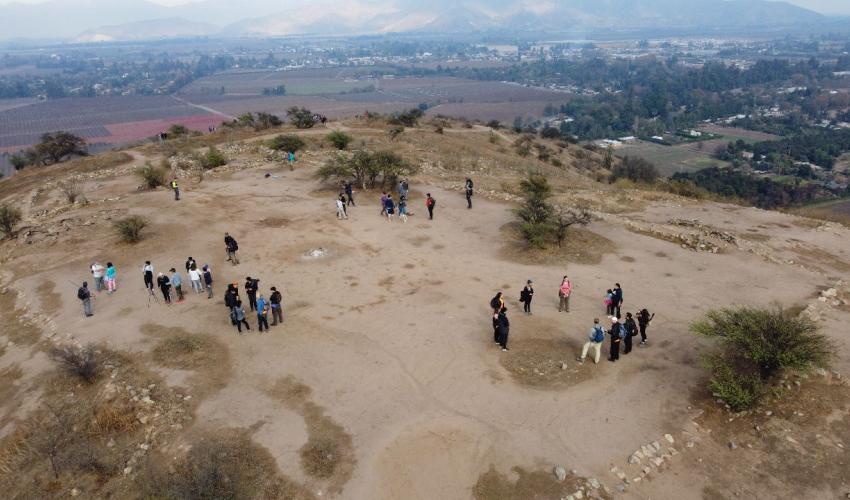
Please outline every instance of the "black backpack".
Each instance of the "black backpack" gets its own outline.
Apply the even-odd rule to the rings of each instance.
[[[80,287],[78,290],[78,299],[83,300],[87,298],[87,291],[84,287]]]

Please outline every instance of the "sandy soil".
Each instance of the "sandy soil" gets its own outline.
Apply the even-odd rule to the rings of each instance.
[[[762,234],[758,243],[789,263],[772,263],[757,254],[734,249],[719,254],[697,253],[662,240],[627,231],[620,215],[593,223],[589,229],[614,241],[598,265],[527,265],[502,259],[502,227],[513,219],[509,204],[477,198],[473,210],[467,210],[461,191],[413,183],[417,192],[431,191],[439,201],[435,221],[426,220],[423,199],[413,199],[407,225],[380,218],[376,195],[358,193],[348,221],[336,221],[333,200],[315,196],[314,165],[303,165],[293,173],[270,166],[232,172],[185,187],[179,203],[167,191],[135,192],[135,179],[124,176],[87,185],[89,200],[121,195],[114,208],[151,219],[149,237],[135,247],[115,243],[108,221],[98,219],[63,236],[61,244],[15,248],[4,263],[4,281],[23,294],[16,303],[44,313],[47,330],[143,355],[151,351],[155,340],[141,330],[152,325],[213,335],[228,348],[231,369],[228,385],[199,401],[194,425],[207,428],[250,428],[256,442],[270,451],[283,471],[313,489],[352,499],[469,499],[478,478],[492,466],[506,474],[515,464],[532,470],[562,465],[582,476],[598,478],[616,494],[614,464],[623,465],[632,451],[669,433],[679,436],[695,416],[691,394],[705,378],[698,359],[703,345],[686,331],[689,323],[709,308],[738,304],[807,304],[838,278],[847,277],[849,231],[836,227],[815,229],[787,215],[716,204],[651,202],[645,211],[629,216],[659,224],[673,217],[691,217],[738,234]],[[310,432],[304,416],[269,391],[283,377],[294,377],[311,389],[311,401],[351,436],[355,461],[352,474],[335,492],[333,481],[311,477],[300,468],[298,452]],[[577,365],[575,358],[594,317],[603,316],[602,295],[616,282],[623,284],[627,312],[646,307],[657,314],[650,331],[650,343],[617,362]],[[236,335],[221,299],[226,282],[244,283],[245,276],[259,277],[262,294],[275,285],[284,292],[285,322],[268,333]],[[168,306],[147,298],[139,266],[149,258],[158,271],[181,269],[188,255],[212,266],[217,296],[212,300],[188,291],[185,303]],[[633,498],[700,498],[713,479],[683,459],[652,480],[630,485],[626,495]],[[552,360],[575,372],[574,383],[534,387],[519,382],[500,359],[520,354],[522,345],[545,345]],[[84,318],[74,292],[94,259],[116,263],[119,292],[97,295],[94,318]],[[494,347],[487,302],[498,291],[505,292],[510,306],[512,351],[505,353]],[[2,353],[0,369],[17,363],[24,368],[23,388],[50,366],[43,353],[17,342]],[[850,342],[839,326],[850,320],[849,312],[836,309],[824,313],[825,326],[839,344],[837,370],[850,375]],[[576,286],[570,314],[557,312],[557,287],[566,273]],[[193,394],[206,394],[179,370],[156,367],[168,382]],[[524,317],[517,299],[527,278],[535,281],[534,316]],[[222,238],[227,230],[239,240],[241,265],[225,263]],[[38,397],[22,390],[15,409],[3,405],[7,433],[10,421]],[[320,246],[329,252],[326,258],[310,259],[304,255]],[[754,491],[758,498],[773,498],[768,489]],[[89,217],[104,205],[80,209]]]

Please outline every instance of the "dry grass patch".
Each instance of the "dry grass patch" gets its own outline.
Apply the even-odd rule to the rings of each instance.
[[[144,334],[157,337],[158,340],[151,353],[153,361],[168,368],[195,371],[195,375],[190,380],[194,389],[203,395],[223,388],[229,381],[231,370],[229,352],[224,344],[211,335],[197,334],[191,333],[179,328],[170,328],[152,324],[145,324],[141,329]]]
[[[582,497],[587,496],[588,484],[584,478],[568,473],[564,481],[558,481],[557,477],[550,471],[527,471],[520,467],[513,467],[511,471],[519,477],[514,482],[505,474],[501,474],[492,466],[487,472],[481,475],[472,490],[473,497],[477,500],[557,500],[569,497],[578,498],[573,495],[582,488]],[[610,497],[601,490],[595,490],[596,497],[606,499]]]
[[[25,317],[25,311],[21,309],[16,308],[16,302],[18,297],[18,293],[11,289],[7,288],[0,291],[0,315],[2,315],[4,327],[0,332],[9,340],[16,344],[23,345],[33,345],[39,342],[42,333],[40,329]]]
[[[511,375],[516,382],[522,385],[538,388],[553,389],[561,389],[570,387],[594,377],[594,365],[591,359],[589,364],[580,365],[575,359],[580,352],[580,346],[572,345],[562,340],[546,339],[521,339],[509,344],[510,352],[500,354],[500,363]]]
[[[151,455],[135,482],[142,498],[183,499],[266,499],[311,500],[316,497],[305,488],[280,472],[274,459],[268,451],[254,443],[246,431],[227,429],[206,433],[193,439],[189,451],[175,460],[163,454]]]
[[[599,264],[603,256],[616,250],[616,245],[610,240],[592,231],[582,228],[570,228],[567,238],[561,247],[552,246],[542,249],[531,246],[522,238],[519,223],[514,222],[504,225],[501,229],[501,234],[505,243],[500,251],[500,258],[513,262],[531,265],[549,265],[554,264],[563,265],[565,262],[590,265]]]
[[[290,225],[292,221],[288,219],[281,217],[268,217],[259,221],[258,221],[257,225],[261,227],[270,228],[281,228],[286,227]]]
[[[796,253],[798,260],[810,266],[815,267],[826,266],[831,267],[839,272],[846,273],[850,272],[850,263],[843,259],[827,251],[817,247],[811,246],[803,246],[798,244],[790,250]]]
[[[713,478],[712,487],[723,494],[725,498],[735,496],[736,484],[761,484],[764,475],[777,480],[786,497],[807,498],[842,498],[850,492],[850,477],[846,473],[849,465],[846,448],[850,443],[850,390],[843,381],[831,376],[790,376],[772,388],[772,394],[763,400],[759,410],[734,414],[715,402],[711,395],[702,391],[691,397],[705,411],[698,422],[703,428],[712,430],[710,435],[716,445],[728,451],[728,443],[733,442],[737,447],[735,461],[742,465],[729,472],[725,467],[729,459],[728,455],[715,457],[716,463],[707,464],[718,473],[708,476]]]
[[[311,389],[291,376],[280,379],[268,391],[269,395],[280,401],[303,417],[307,428],[308,440],[299,451],[302,467],[306,473],[312,477],[327,481],[329,492],[338,494],[351,477],[356,461],[351,437],[344,429],[324,413],[324,409],[311,401]]]
[[[18,364],[13,364],[0,370],[0,399],[3,403],[7,402],[14,396],[18,389],[17,383],[23,376],[23,372]]]
[[[52,315],[57,313],[61,308],[62,303],[60,294],[55,291],[55,283],[49,280],[45,280],[35,289],[40,299],[41,308],[43,313]]]

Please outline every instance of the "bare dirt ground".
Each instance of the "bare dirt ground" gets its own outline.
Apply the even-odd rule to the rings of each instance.
[[[334,201],[311,176],[328,152],[306,154],[294,172],[269,163],[222,171],[197,184],[186,181],[179,203],[167,190],[140,192],[127,170],[83,184],[89,203],[39,220],[51,236],[26,243],[23,238],[2,244],[3,328],[0,356],[0,438],[10,436],[42,399],[41,379],[53,369],[44,346],[70,338],[124,352],[160,378],[191,416],[151,445],[166,460],[184,447],[190,432],[241,432],[269,454],[302,495],[359,499],[578,498],[582,496],[667,499],[702,498],[776,498],[778,490],[800,498],[832,498],[850,493],[846,401],[833,392],[847,390],[838,377],[850,374],[849,308],[818,299],[818,294],[849,275],[848,229],[778,213],[639,192],[617,192],[572,173],[552,174],[564,200],[617,200],[617,210],[600,210],[588,230],[601,238],[585,238],[597,256],[595,263],[565,254],[560,261],[531,264],[509,256],[504,228],[514,217],[501,186],[516,180],[511,171],[487,163],[445,171],[433,161],[443,137],[410,131],[397,147],[428,164],[415,181],[409,223],[389,222],[378,215],[377,193],[358,193],[348,221],[336,221]],[[810,436],[798,449],[781,436],[790,408],[774,432],[749,438],[754,448],[728,446],[739,434],[719,436],[727,417],[700,390],[706,378],[699,361],[705,345],[688,332],[688,324],[710,308],[740,304],[766,306],[775,302],[812,308],[837,345],[836,372],[825,377],[831,405],[818,411],[816,432],[799,418],[797,440]],[[618,363],[578,364],[575,360],[594,317],[605,317],[602,296],[616,282],[623,284],[627,312],[646,307],[655,312],[648,348],[637,348]],[[251,331],[237,336],[221,299],[226,282],[244,283],[246,275],[259,278],[263,295],[274,285],[284,293],[284,324],[260,335],[250,314]],[[186,302],[169,306],[149,298],[142,285],[141,264],[151,259],[157,271],[181,270],[188,255],[213,268],[216,295],[212,300],[187,290]],[[84,318],[75,292],[93,260],[114,262],[118,271],[118,293],[96,295],[93,318]],[[715,253],[693,250],[657,232],[704,231],[670,223],[680,217],[737,236]],[[493,343],[488,301],[498,291],[505,292],[510,309],[512,350],[502,353]],[[121,214],[145,215],[151,222],[147,238],[133,247],[117,242],[110,221]],[[484,129],[447,138],[447,150],[475,156],[475,148],[490,148]],[[35,199],[29,191],[12,195],[32,214],[60,202],[45,193]],[[569,314],[557,311],[557,288],[566,273],[576,286]],[[523,316],[517,298],[528,278],[537,284],[533,316]],[[475,175],[483,190],[469,211],[460,189],[465,175]],[[239,240],[241,265],[226,263],[221,239],[227,230]],[[631,453],[655,442],[657,458],[629,465]],[[427,220],[421,193],[428,191],[438,199],[435,221]],[[784,474],[800,465],[831,474]],[[564,466],[567,479],[560,483],[550,471]],[[86,482],[84,498],[104,495]],[[309,257],[317,247],[326,250],[324,258]],[[69,486],[53,495],[67,497]]]

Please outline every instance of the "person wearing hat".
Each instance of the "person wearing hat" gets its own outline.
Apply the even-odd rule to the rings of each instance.
[[[528,280],[526,285],[521,292],[520,300],[524,305],[524,311],[527,315],[531,315],[531,304],[533,297],[534,293],[533,284],[532,280]]]
[[[160,288],[162,294],[164,299],[165,303],[170,305],[171,303],[170,290],[171,286],[170,281],[168,277],[164,275],[163,272],[158,273],[157,283]]]
[[[619,351],[622,334],[622,329],[620,321],[617,317],[611,316],[612,326],[608,333],[609,333],[611,340],[609,357],[609,361],[614,362],[619,359]]]

